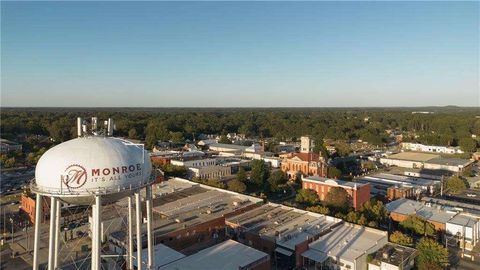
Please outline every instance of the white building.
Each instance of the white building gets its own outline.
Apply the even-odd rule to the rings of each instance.
[[[453,236],[457,236],[459,240],[460,244],[460,248],[464,248],[467,250],[472,250],[475,245],[479,243],[480,225],[480,219],[474,215],[466,214],[461,213],[455,216],[446,223],[446,232]]]
[[[456,158],[444,158],[439,155],[435,154],[415,152],[403,152],[396,154],[390,155],[387,157],[382,157],[379,159],[380,163],[390,166],[395,166],[407,168],[421,169],[436,170],[446,170],[457,173],[463,172],[465,170],[473,164],[473,160],[462,159]]]
[[[217,160],[212,158],[209,158],[205,159],[185,160],[176,160],[172,159],[171,162],[172,165],[190,167],[197,167],[212,166],[217,164]]]
[[[192,176],[197,177],[203,179],[207,179],[220,178],[231,175],[231,167],[229,166],[224,166],[212,165],[214,166],[194,167],[190,167],[187,169],[191,172]]]
[[[309,269],[322,269],[325,265],[331,269],[348,270],[367,270],[367,256],[375,252],[388,243],[388,239],[387,232],[348,223],[345,223],[336,227],[329,233],[322,236],[308,245],[309,249],[301,254],[305,261],[304,265]]]
[[[401,146],[403,150],[413,151],[424,152],[438,153],[453,154],[460,154],[465,153],[458,147],[441,146],[427,145],[417,143],[403,142]]]

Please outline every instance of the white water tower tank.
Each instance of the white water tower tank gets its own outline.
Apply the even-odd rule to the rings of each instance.
[[[109,202],[114,201],[131,194],[135,191],[152,183],[153,179],[150,159],[148,154],[141,145],[135,144],[120,138],[97,136],[86,136],[77,138],[60,144],[48,150],[40,159],[37,165],[35,175],[35,181],[32,187],[33,191],[44,195],[57,197],[68,203],[77,204],[91,204],[95,194],[103,196],[102,202]]]

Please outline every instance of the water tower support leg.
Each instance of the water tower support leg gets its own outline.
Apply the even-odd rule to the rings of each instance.
[[[61,203],[59,199],[57,199],[56,207],[55,226],[55,244],[54,248],[55,252],[54,257],[54,269],[57,269],[58,267],[58,261],[60,237],[60,225],[61,207]]]
[[[43,204],[42,201],[42,197],[40,194],[36,194],[36,200],[35,207],[36,205],[35,212],[35,221],[34,236],[34,240],[33,261],[33,270],[38,270],[38,264],[39,266],[38,257],[39,248],[40,228],[43,213],[42,208]]]
[[[150,270],[153,268],[154,264],[153,248],[152,227],[152,187],[147,185],[146,190],[146,196],[147,200],[146,201],[147,221],[147,229],[148,253],[148,269]]]
[[[132,200],[132,196],[129,196],[128,199],[128,250],[127,252],[128,270],[132,270],[134,269],[133,264],[133,213]]]
[[[56,232],[55,230],[56,220],[56,214],[57,198],[53,197],[51,197],[50,210],[50,219],[49,238],[49,242],[48,263],[48,269],[50,270],[54,270],[54,255],[55,257],[54,250]]]
[[[92,268],[93,270],[96,265],[96,250],[97,252],[96,245],[96,233],[95,235],[96,229],[95,230],[96,223],[95,218],[96,208],[96,204],[93,204],[92,207],[91,229],[91,238],[92,242],[91,257],[91,270]]]
[[[95,198],[95,206],[94,219],[95,227],[94,225],[95,233],[95,250],[96,248],[95,255],[95,264],[93,268],[95,270],[100,270],[101,268],[101,226],[100,222],[101,222],[100,216],[101,210],[101,196],[97,195]]]
[[[136,220],[137,250],[137,269],[140,270],[142,269],[142,255],[141,257],[142,251],[142,245],[141,224],[141,220],[142,216],[141,209],[141,205],[140,194],[138,190],[137,192],[135,192],[136,215]]]

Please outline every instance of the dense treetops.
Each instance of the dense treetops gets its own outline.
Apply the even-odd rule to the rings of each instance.
[[[120,112],[112,110],[74,109],[68,111],[59,109],[55,110],[27,109],[9,109],[1,111],[1,132],[3,137],[14,139],[17,134],[36,134],[50,136],[58,142],[67,140],[75,136],[75,118],[79,116],[87,118],[94,116],[104,119],[111,117],[115,119],[117,135],[145,140],[149,148],[158,140],[169,140],[180,143],[183,139],[192,139],[200,134],[225,134],[229,132],[243,133],[249,136],[283,140],[297,138],[305,134],[310,134],[314,137],[345,140],[354,139],[361,139],[375,145],[382,145],[386,143],[389,135],[387,131],[396,129],[404,132],[404,139],[428,144],[460,146],[467,151],[474,151],[477,147],[477,141],[471,138],[472,134],[480,135],[480,119],[474,116],[480,115],[479,109],[464,109],[438,110],[433,114],[412,114],[412,110],[406,109],[391,110],[383,109],[321,109],[309,108],[287,109],[220,109],[216,110],[202,109],[136,109],[124,109]]]

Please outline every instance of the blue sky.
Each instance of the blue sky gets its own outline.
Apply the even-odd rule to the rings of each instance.
[[[479,2],[473,2],[5,2],[1,1],[1,28],[2,106],[126,106],[161,107],[184,106],[296,107],[403,106],[446,105],[479,106]]]

